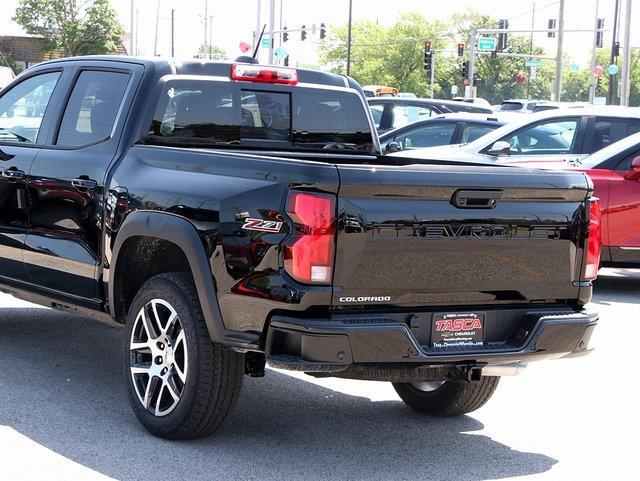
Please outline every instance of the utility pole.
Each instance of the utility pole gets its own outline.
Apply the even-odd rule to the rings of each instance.
[[[129,50],[129,54],[130,56],[134,55],[134,24],[135,20],[134,15],[135,9],[134,4],[134,0],[130,0],[130,13],[131,17],[130,22],[130,35]]]
[[[475,51],[477,32],[475,28],[471,28],[471,38],[469,50],[469,56],[468,81],[469,91],[471,98],[475,97],[474,88],[474,78],[475,56]],[[465,97],[467,96],[465,91]]]
[[[175,11],[173,8],[171,11],[171,57],[174,58],[175,56],[175,34],[174,36],[175,30]]]
[[[562,73],[562,64],[564,32],[564,20],[565,0],[560,0],[559,4],[559,8],[557,44],[556,66],[555,73],[554,96],[555,101],[561,101],[562,83],[561,79]]]
[[[614,22],[613,26],[612,43],[610,65],[613,65],[617,63],[617,51],[616,45],[618,41],[619,14],[620,0],[616,0],[615,5]],[[607,103],[611,105],[615,103],[616,89],[616,75],[609,75],[609,85],[607,99]]]
[[[154,56],[158,56],[157,46],[158,44],[158,30],[160,11],[160,4],[161,0],[158,0],[157,5],[156,17],[155,28],[154,50]]]
[[[532,15],[531,28],[532,32],[530,34],[530,53],[533,54],[533,31],[535,27],[535,22],[536,4],[533,0],[532,7]],[[530,99],[531,85],[531,66],[530,69],[530,73],[527,77],[527,99]]]
[[[275,0],[270,0],[269,11],[269,47],[268,51],[269,65],[273,65],[274,45],[275,18]]]
[[[598,20],[599,16],[599,0],[596,0],[595,16],[594,23],[594,35],[592,51],[591,65],[591,69],[590,73],[591,77],[591,82],[589,94],[589,99],[590,103],[593,103],[595,98],[598,80],[594,72],[596,65],[597,59],[598,29],[599,24]]]
[[[631,53],[631,47],[630,42],[631,30],[632,0],[626,0],[625,23],[624,45],[623,62],[621,77],[621,105],[625,106],[629,106],[630,95]]]
[[[349,76],[350,74],[351,55],[352,33],[352,0],[349,0],[348,26],[347,50],[347,56],[346,75]]]
[[[209,15],[209,32],[208,43],[209,47],[207,51],[208,53],[208,58],[211,59],[211,54],[213,43],[212,45],[213,19],[213,15]]]
[[[204,41],[203,43],[205,55],[208,50],[207,48],[208,40],[208,0],[205,0],[204,5],[204,15],[203,19],[204,27]]]
[[[436,58],[435,53],[433,50],[431,53],[431,65],[432,63],[430,74],[430,98],[433,99],[434,97],[434,86],[435,78]]]
[[[257,52],[258,45],[261,29],[261,0],[257,0],[257,9],[256,28],[254,33],[254,37],[253,50]]]

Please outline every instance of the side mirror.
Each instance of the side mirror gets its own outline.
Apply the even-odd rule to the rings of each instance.
[[[394,141],[390,141],[387,145],[385,149],[385,153],[389,154],[401,151],[402,150],[402,145],[398,142]]]
[[[487,152],[489,155],[496,156],[505,156],[509,154],[511,148],[511,144],[506,141],[496,141],[490,148]]]
[[[625,174],[624,177],[626,180],[635,181],[640,181],[640,156],[637,156],[632,160],[631,167]]]

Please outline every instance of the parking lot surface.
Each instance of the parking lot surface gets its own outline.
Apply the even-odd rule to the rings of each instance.
[[[390,384],[327,379],[321,380],[269,370],[265,379],[247,379],[239,405],[220,431],[208,439],[186,442],[169,442],[152,437],[139,425],[128,405],[120,365],[122,331],[68,314],[34,306],[2,294],[0,298],[0,480],[120,479],[124,480],[277,479],[491,480],[496,479],[640,480],[638,390],[636,353],[640,329],[640,271],[607,268],[600,273],[592,306],[602,317],[591,344],[597,351],[584,358],[534,364],[518,377],[503,379],[494,397],[480,411],[455,419],[429,418],[411,412],[398,398]]]

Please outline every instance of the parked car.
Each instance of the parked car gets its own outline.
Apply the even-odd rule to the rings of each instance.
[[[434,159],[463,162],[503,163],[526,162],[534,158],[538,160],[577,161],[640,130],[640,108],[614,107],[610,106],[575,109],[563,109],[544,111],[533,115],[522,116],[522,120],[510,123],[466,145],[436,147],[412,150],[408,155],[417,159]]]
[[[263,377],[267,360],[273,367],[327,376],[392,382],[403,401],[418,412],[444,416],[461,415],[481,407],[495,391],[500,376],[518,373],[528,361],[585,355],[598,316],[586,310],[599,261],[599,211],[588,176],[581,172],[550,172],[542,178],[538,171],[512,167],[421,165],[382,155],[362,89],[354,80],[330,73],[244,63],[185,61],[106,56],[54,60],[34,66],[0,96],[0,115],[44,85],[40,123],[26,135],[18,115],[1,127],[15,135],[0,140],[0,289],[23,299],[125,328],[118,350],[131,407],[142,424],[153,434],[172,439],[198,438],[216,430],[236,403],[245,374]]]
[[[370,97],[396,97],[399,93],[398,89],[391,87],[376,85],[367,85],[362,87],[365,96]]]
[[[383,153],[389,153],[420,148],[452,144],[469,143],[505,124],[506,123],[493,116],[488,116],[484,114],[446,114],[407,125],[380,135],[381,148]]]
[[[594,195],[599,198],[602,212],[602,265],[610,267],[640,267],[640,133],[636,133],[606,147],[578,162],[566,161],[555,162],[546,160],[532,160],[518,165],[532,168],[549,169],[571,169],[586,172],[594,183]]]
[[[590,104],[582,102],[558,102],[539,100],[515,99],[502,101],[502,104],[495,109],[496,112],[527,113],[535,113],[547,110],[566,108],[577,108],[590,106]]]
[[[492,110],[487,108],[468,103],[437,99],[413,99],[393,97],[394,98],[369,98],[368,102],[373,115],[374,123],[379,133],[383,133],[390,130],[395,129],[420,120],[425,120],[436,115],[461,112],[470,113],[478,113],[491,114]]]
[[[492,108],[491,104],[486,99],[479,97],[466,97],[458,96],[451,99],[454,100],[452,101],[469,103],[489,108]]]

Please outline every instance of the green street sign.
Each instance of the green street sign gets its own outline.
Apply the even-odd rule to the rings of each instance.
[[[270,38],[266,37],[263,37],[261,41],[261,44],[262,48],[269,48],[270,46]]]
[[[478,49],[481,51],[494,51],[496,48],[497,40],[493,37],[480,37],[478,40]]]
[[[536,68],[540,67],[542,63],[540,60],[534,59],[529,59],[531,60],[527,60],[525,64],[526,67],[536,67]]]

